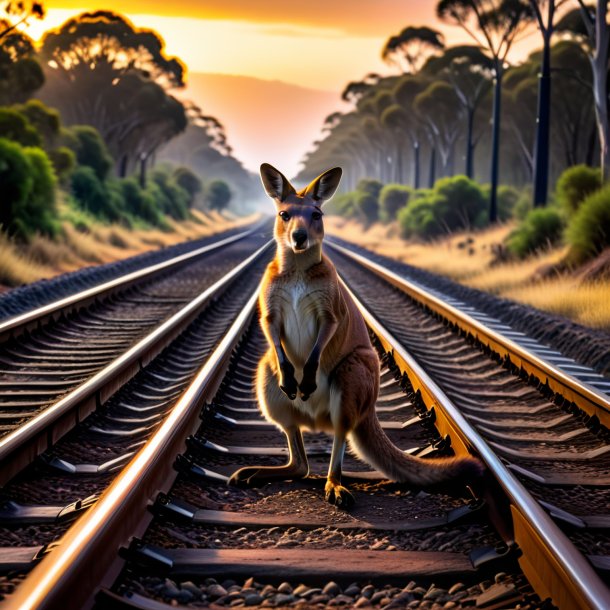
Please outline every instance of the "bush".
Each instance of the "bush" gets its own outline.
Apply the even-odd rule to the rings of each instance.
[[[0,138],[4,138],[18,143],[24,146],[41,146],[42,139],[39,133],[26,117],[16,110],[8,108],[0,108]]]
[[[355,197],[354,201],[355,207],[355,211],[366,224],[371,224],[377,221],[379,216],[379,205],[376,197],[366,192],[358,192]]]
[[[202,192],[202,182],[195,173],[186,167],[177,167],[173,173],[173,178],[176,184],[189,194],[188,206],[192,207],[198,194]]]
[[[514,215],[515,206],[522,201],[522,195],[520,190],[514,187],[507,185],[500,185],[497,190],[497,215],[498,221],[504,222],[510,220]],[[486,184],[483,188],[484,198],[489,201],[490,193],[490,186]],[[529,193],[527,201],[531,200],[531,195]],[[531,202],[529,208],[531,210]]]
[[[413,191],[410,187],[404,185],[394,184],[387,184],[381,190],[379,196],[379,205],[380,209],[379,214],[381,221],[386,223],[396,219],[396,216],[399,210],[406,206]]]
[[[600,170],[597,168],[592,168],[585,165],[576,165],[565,170],[558,179],[556,187],[556,196],[558,201],[570,218],[578,209],[582,201],[590,194],[602,187]]]
[[[436,182],[433,190],[437,197],[434,207],[436,220],[448,232],[470,228],[476,225],[481,216],[481,212],[486,210],[487,204],[484,194],[480,186],[474,181],[462,175],[452,177],[442,178]]]
[[[67,179],[75,168],[76,162],[76,157],[73,151],[63,145],[57,148],[52,150],[48,153],[54,169],[55,173],[60,181],[60,182],[65,183]]]
[[[61,122],[59,113],[56,109],[47,107],[44,103],[37,99],[33,99],[17,106],[14,109],[24,116],[32,125],[44,141],[44,146],[47,150],[51,148],[55,145],[55,141],[60,132]]]
[[[189,201],[189,193],[176,184],[172,178],[163,170],[157,169],[152,174],[152,186],[156,185],[158,187],[155,192],[151,191],[156,203],[163,213],[167,214],[177,220],[186,220],[189,215],[188,209]]]
[[[66,145],[72,148],[76,154],[78,163],[92,168],[100,181],[103,181],[106,177],[113,164],[113,160],[107,150],[105,143],[97,130],[91,126],[83,125],[72,126],[67,130],[73,138],[69,136],[64,138]]]
[[[558,211],[552,208],[535,208],[528,213],[520,226],[509,235],[506,242],[507,250],[519,258],[524,258],[528,255],[556,244],[560,241],[563,228],[563,220]]]
[[[131,177],[120,181],[121,188],[125,209],[128,213],[143,220],[147,223],[165,229],[167,226],[150,193],[142,190],[137,181]]]
[[[440,235],[443,231],[436,218],[435,209],[439,202],[440,197],[432,191],[417,196],[409,205],[398,212],[397,218],[400,228],[402,237],[407,238],[417,236],[429,239]]]
[[[205,202],[209,209],[221,211],[227,207],[231,199],[232,195],[228,186],[223,180],[212,180],[206,185],[204,197]]]
[[[525,188],[522,192],[518,199],[515,203],[512,212],[512,217],[517,220],[523,221],[527,215],[533,208],[532,197],[533,197],[532,192],[530,188]]]
[[[356,186],[356,192],[366,193],[374,197],[378,202],[381,189],[383,188],[383,184],[379,181],[375,179],[369,179],[367,178],[359,180]]]
[[[55,221],[55,176],[50,162],[43,150],[36,148],[22,148],[19,144],[0,138],[0,191],[3,195],[0,199],[0,223],[10,235],[26,240],[33,234],[38,232],[52,236],[57,232],[57,225]]]
[[[566,239],[570,247],[568,258],[573,263],[580,264],[596,256],[604,249],[610,247],[610,186],[606,186],[600,190],[586,197],[570,220],[566,232]]]
[[[120,219],[120,210],[117,206],[117,201],[111,198],[105,184],[99,178],[93,169],[88,166],[80,166],[73,173],[71,177],[71,187],[72,193],[79,207],[95,216],[96,218],[109,221],[116,221]]]

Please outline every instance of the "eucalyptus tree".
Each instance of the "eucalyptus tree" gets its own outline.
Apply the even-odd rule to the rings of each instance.
[[[384,61],[398,66],[403,73],[416,74],[430,55],[439,53],[444,47],[443,37],[438,31],[428,27],[407,26],[398,34],[390,37],[386,42],[382,50],[382,57]]]
[[[463,45],[446,49],[443,54],[437,57],[430,58],[422,69],[422,73],[428,73],[446,77],[448,81],[453,87],[466,118],[465,145],[465,175],[472,179],[474,175],[474,151],[479,138],[475,136],[475,117],[491,85],[492,62],[477,46]]]
[[[121,175],[136,156],[142,162],[148,159],[164,138],[170,138],[186,126],[185,113],[180,103],[169,94],[169,90],[184,85],[184,67],[178,59],[165,56],[162,39],[153,31],[135,28],[126,18],[109,11],[98,11],[79,15],[66,21],[62,26],[45,34],[40,51],[48,76],[40,97],[51,105],[60,109],[65,124],[91,124],[99,130],[119,164],[118,170]]]
[[[12,28],[10,22],[6,20],[0,20],[0,30],[6,31],[5,35],[0,37],[0,105],[7,105],[24,102],[37,90],[44,84],[44,74],[41,66],[36,57],[36,51],[32,40],[22,31]]]
[[[608,85],[608,64],[610,52],[610,26],[608,22],[608,9],[607,0],[596,0],[595,5],[587,5],[581,0],[577,0],[582,23],[575,22],[573,13],[566,15],[556,28],[563,31],[570,30],[581,40],[587,50],[593,75],[592,87],[600,150],[600,163],[603,180],[608,181],[610,177],[610,131]],[[582,34],[584,25],[584,37]]]
[[[462,113],[457,95],[454,89],[449,83],[438,80],[432,82],[427,88],[416,96],[413,107],[420,119],[429,127],[441,159],[442,176],[452,175],[455,143],[462,129]]]
[[[8,0],[3,6],[5,17],[0,20],[0,41],[16,31],[21,25],[28,25],[28,20],[33,17],[40,20],[44,18],[45,14],[45,9],[43,3],[36,0]]]
[[[551,39],[555,29],[555,19],[557,10],[569,0],[529,0],[537,25],[542,37],[543,46],[538,83],[538,98],[536,124],[536,136],[534,154],[533,181],[533,206],[546,206],[548,194],[548,185],[550,154],[549,148],[550,140],[551,108]]]
[[[490,222],[497,222],[497,191],[499,180],[499,164],[502,79],[507,59],[515,41],[529,25],[533,17],[530,5],[526,0],[440,0],[437,6],[437,16],[447,23],[459,26],[466,31],[489,56],[492,61],[494,76],[494,91],[492,129],[491,178],[489,215]]]

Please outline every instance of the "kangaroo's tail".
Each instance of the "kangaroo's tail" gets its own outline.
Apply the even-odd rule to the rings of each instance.
[[[352,432],[350,438],[350,445],[359,457],[393,481],[408,483],[425,486],[432,485],[453,479],[468,480],[480,477],[484,471],[484,467],[481,461],[474,457],[459,457],[423,459],[406,454],[393,444],[383,430],[376,416],[372,416],[364,419]]]

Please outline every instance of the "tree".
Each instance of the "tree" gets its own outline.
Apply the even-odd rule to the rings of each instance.
[[[387,40],[382,51],[382,57],[386,62],[397,65],[402,72],[414,74],[418,72],[420,68],[429,55],[436,53],[444,48],[443,36],[436,30],[426,27],[406,26],[398,35],[392,36]]]
[[[99,11],[80,15],[65,22],[60,28],[46,33],[42,41],[41,54],[45,61],[49,76],[40,96],[51,105],[60,109],[67,124],[89,124],[98,129],[119,165],[118,174],[124,176],[129,166],[139,165],[144,178],[147,164],[158,147],[186,127],[187,121],[184,107],[167,92],[184,84],[184,65],[176,58],[166,56],[162,39],[153,31],[137,28],[124,17],[108,11]]]
[[[474,136],[475,122],[475,116],[490,87],[492,65],[490,59],[476,46],[463,45],[446,49],[442,56],[430,58],[422,70],[426,73],[432,73],[438,76],[446,75],[447,79],[453,87],[466,117],[465,160],[465,173],[467,177],[474,178],[474,152],[478,139]]]
[[[223,180],[214,180],[207,184],[205,191],[205,201],[210,210],[214,210],[221,211],[227,207],[231,199],[232,195],[228,185]]]
[[[566,31],[571,31],[580,38],[585,45],[588,53],[592,71],[593,79],[592,87],[600,148],[600,165],[604,182],[608,181],[610,174],[609,164],[610,160],[610,124],[608,108],[609,101],[608,94],[608,63],[610,51],[610,27],[607,20],[608,8],[606,0],[596,0],[595,7],[585,5],[582,0],[577,0],[580,6],[580,13],[582,24],[575,21],[575,13],[573,12],[565,16],[557,26],[557,30]],[[583,31],[582,26],[583,24],[586,35],[582,35]]]
[[[497,222],[497,190],[499,182],[500,120],[501,112],[502,81],[504,66],[514,42],[529,24],[532,18],[531,6],[524,0],[440,0],[437,6],[437,14],[440,19],[448,23],[462,27],[480,46],[488,52],[492,61],[494,76],[494,93],[492,127],[491,182],[489,214],[490,222]]]
[[[550,128],[551,100],[551,39],[555,29],[554,19],[557,11],[567,0],[529,0],[541,34],[543,42],[542,58],[538,84],[538,100],[536,126],[536,136],[534,154],[534,164],[533,171],[534,175],[533,206],[546,206],[548,192]],[[546,21],[542,13],[546,7]]]
[[[8,0],[4,6],[4,10],[7,18],[0,20],[0,42],[4,39],[15,32],[19,26],[26,24],[29,18],[33,17],[37,19],[42,19],[45,14],[45,10],[43,4],[37,1],[17,0]]]
[[[7,105],[26,101],[44,82],[44,76],[42,68],[36,58],[36,53],[32,40],[25,34],[17,30],[11,30],[10,21],[0,19],[0,31],[4,30],[6,34],[0,37],[0,105]]]
[[[68,145],[71,146],[76,155],[79,164],[92,168],[99,180],[104,180],[107,176],[113,162],[108,152],[105,144],[98,131],[94,128],[88,125],[79,125],[69,128],[68,132],[73,138],[68,141]]]

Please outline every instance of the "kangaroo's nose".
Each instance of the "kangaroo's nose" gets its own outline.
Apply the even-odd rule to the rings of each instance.
[[[292,239],[295,246],[299,248],[304,245],[307,239],[307,232],[303,229],[299,229],[292,232]]]

